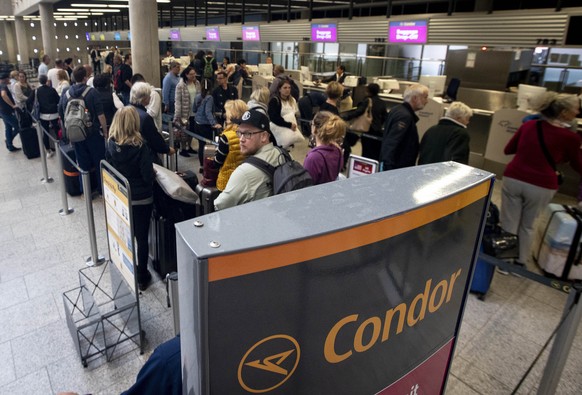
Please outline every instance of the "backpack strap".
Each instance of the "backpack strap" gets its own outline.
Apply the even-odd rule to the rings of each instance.
[[[87,94],[90,90],[91,88],[90,86],[86,86],[86,87],[82,93],[82,96],[80,96],[84,99]],[[67,92],[68,94],[68,91]]]
[[[250,156],[244,160],[244,163],[248,163],[259,169],[265,173],[265,174],[271,178],[273,178],[275,169],[276,168],[264,160],[256,157],[254,156]]]

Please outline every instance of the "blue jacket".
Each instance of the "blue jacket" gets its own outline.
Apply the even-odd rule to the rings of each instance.
[[[176,75],[169,71],[163,79],[162,88],[162,100],[164,104],[168,105],[175,102],[175,93],[176,87],[180,80],[180,77]]]
[[[196,96],[194,105],[195,119],[196,123],[202,125],[213,125],[218,124],[214,116],[214,101],[212,96],[209,92],[204,98],[204,100],[200,94]]]

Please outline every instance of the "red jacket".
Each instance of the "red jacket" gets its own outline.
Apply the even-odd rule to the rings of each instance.
[[[536,124],[536,119],[523,124],[508,143],[503,151],[508,155],[515,154],[515,158],[507,165],[504,175],[508,177],[544,188],[558,190],[557,176],[545,157],[539,142]],[[543,120],[542,125],[544,140],[549,152],[556,164],[569,162],[571,167],[582,175],[582,155],[581,151],[582,139],[579,135],[567,129],[555,126]]]

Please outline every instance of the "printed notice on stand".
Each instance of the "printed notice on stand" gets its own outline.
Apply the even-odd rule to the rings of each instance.
[[[110,173],[102,167],[103,193],[105,205],[108,239],[109,254],[112,262],[122,274],[124,278],[134,292],[135,290],[133,241],[131,229],[129,200],[127,188]]]

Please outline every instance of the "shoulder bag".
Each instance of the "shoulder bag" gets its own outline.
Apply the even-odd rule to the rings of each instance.
[[[350,122],[349,127],[350,131],[363,132],[367,132],[370,128],[372,121],[372,116],[371,112],[372,108],[372,100],[368,98],[368,105],[364,113]]]
[[[562,185],[564,181],[563,175],[557,168],[555,162],[553,158],[550,154],[545,143],[543,136],[542,125],[542,121],[538,120],[536,123],[537,131],[539,142],[545,157],[547,161],[551,167],[554,171],[557,177],[558,185]]]

